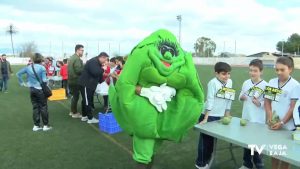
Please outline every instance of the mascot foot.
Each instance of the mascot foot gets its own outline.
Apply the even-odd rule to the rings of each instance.
[[[146,164],[141,163],[137,163],[136,166],[136,168],[134,169],[149,169],[147,167],[149,166]]]
[[[153,162],[148,163],[150,164],[137,163],[136,166],[136,168],[134,169],[151,169],[153,164]]]

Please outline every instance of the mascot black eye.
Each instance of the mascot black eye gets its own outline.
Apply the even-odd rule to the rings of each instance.
[[[175,49],[174,48],[167,45],[162,45],[160,48],[160,52],[164,57],[164,55],[166,52],[170,52],[173,57],[176,56],[175,53]]]

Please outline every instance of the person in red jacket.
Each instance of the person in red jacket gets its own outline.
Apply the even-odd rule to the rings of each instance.
[[[67,59],[63,59],[63,62],[60,61],[59,63],[60,65],[60,75],[62,78],[62,88],[64,88],[66,93],[66,97],[67,96],[69,95],[68,88],[68,70]]]

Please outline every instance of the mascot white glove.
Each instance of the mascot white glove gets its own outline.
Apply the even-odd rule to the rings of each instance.
[[[176,94],[176,90],[173,88],[166,86],[166,84],[164,84],[159,87],[155,86],[153,86],[149,88],[142,88],[141,91],[140,95],[144,97],[147,97],[152,105],[158,110],[156,111],[162,112],[166,110],[167,110],[167,101],[171,101],[171,98],[175,96]]]
[[[162,94],[166,102],[167,101],[171,101],[171,100],[176,94],[176,90],[173,88],[166,85],[166,83],[165,83],[160,86]]]

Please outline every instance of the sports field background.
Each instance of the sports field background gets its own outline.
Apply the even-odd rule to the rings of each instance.
[[[98,130],[98,125],[94,124],[92,125],[82,122],[78,119],[72,119],[69,114],[70,101],[62,101],[48,102],[50,117],[50,124],[55,128],[51,131],[47,132],[32,132],[33,123],[32,120],[32,107],[30,101],[28,88],[18,86],[16,75],[9,80],[9,93],[0,93],[0,169],[105,169],[130,169],[134,168],[134,163],[131,157],[131,138],[124,132],[113,135],[108,135],[103,133]],[[194,163],[196,155],[199,131],[191,130],[181,144],[178,144],[166,141],[158,153],[155,157],[155,163],[153,169],[194,169]],[[234,89],[240,91],[243,81],[249,78],[247,68],[238,67],[234,67],[231,75]],[[198,72],[205,91],[207,82],[214,76],[213,66],[197,66]],[[232,115],[241,117],[241,102],[235,101],[232,106]],[[264,79],[268,81],[271,78],[275,77],[275,71],[271,68],[267,68],[264,72]],[[221,151],[217,153],[217,161],[223,161],[229,157],[229,151]],[[234,151],[237,159],[239,167],[242,163],[242,149],[239,148]],[[231,162],[215,167],[219,169],[230,169],[235,168]],[[266,169],[270,169],[270,158],[264,157],[265,161]],[[293,75],[298,80],[300,80],[300,71],[296,70]],[[96,102],[96,112],[101,111],[102,105]],[[226,146],[229,144],[219,140],[218,147]],[[23,66],[13,66],[14,74]]]

